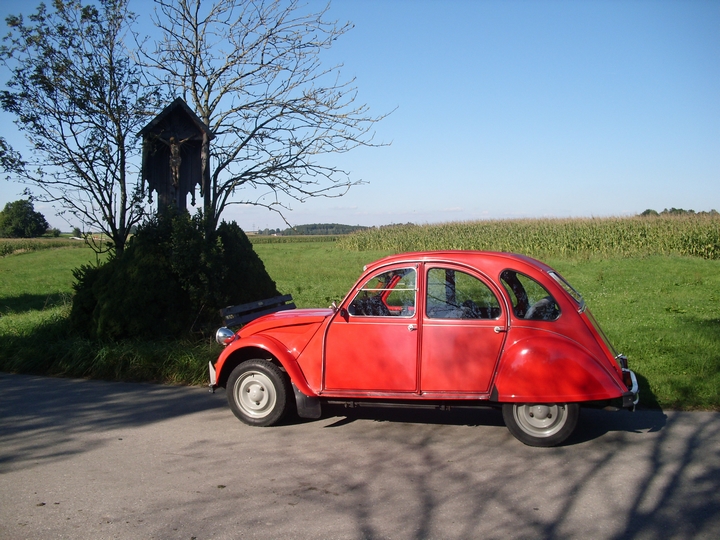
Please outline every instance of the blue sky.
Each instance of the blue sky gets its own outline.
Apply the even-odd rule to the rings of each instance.
[[[361,149],[331,158],[350,171],[354,179],[366,181],[341,198],[294,203],[286,216],[292,224],[324,222],[371,225],[537,217],[578,217],[632,215],[650,209],[677,207],[698,210],[720,209],[720,1],[606,1],[334,0],[328,16],[356,24],[324,58],[327,63],[343,62],[345,77],[357,77],[359,98],[376,114],[396,110],[376,128],[376,141],[391,143],[387,147]],[[285,227],[281,219],[261,208],[231,207],[223,217],[236,220],[245,229]],[[18,198],[21,186],[0,181],[0,205]],[[53,225],[68,229],[49,209],[39,208]],[[0,0],[0,16],[14,11],[13,3]],[[7,116],[1,116],[0,134],[7,137]]]

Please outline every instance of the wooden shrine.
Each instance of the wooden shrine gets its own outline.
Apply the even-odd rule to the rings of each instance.
[[[201,198],[207,197],[210,182],[209,159],[209,143],[214,136],[212,132],[181,98],[177,98],[138,133],[143,137],[142,176],[143,186],[147,181],[149,197],[151,204],[153,190],[157,194],[158,214],[171,207],[183,212],[187,206],[187,195],[191,194],[191,204],[195,207],[195,188],[199,185]]]

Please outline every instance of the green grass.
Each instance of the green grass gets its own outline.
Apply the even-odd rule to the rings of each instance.
[[[80,243],[78,244],[85,249],[64,246],[53,249],[34,250],[30,252],[20,252],[0,258],[0,314],[39,310],[63,304],[71,296],[72,270],[83,264],[96,264],[95,253]]]
[[[642,405],[666,408],[720,410],[720,261],[677,255],[628,256],[624,255],[587,254],[573,257],[555,255],[544,260],[561,272],[580,292],[616,347],[628,356],[631,366],[640,377]],[[208,341],[95,343],[68,337],[67,324],[72,280],[71,269],[95,258],[91,250],[59,249],[23,253],[0,258],[0,370],[18,371],[127,380],[147,380],[192,384],[205,383],[207,362],[218,354],[220,347]],[[362,266],[394,251],[379,249],[361,252],[342,249],[337,241],[258,244],[254,246],[281,292],[292,294],[298,307],[324,307],[343,298],[362,271]]]
[[[279,290],[284,294],[292,294],[296,305],[300,307],[328,307],[333,301],[340,302],[361,273],[364,265],[391,253],[387,251],[369,251],[360,253],[337,249],[335,242],[300,242],[253,245],[255,250],[263,261],[267,270],[276,283]]]

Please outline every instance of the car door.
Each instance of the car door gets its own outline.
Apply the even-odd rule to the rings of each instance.
[[[417,266],[396,265],[378,270],[353,291],[329,325],[325,335],[323,391],[382,392],[390,393],[403,392],[413,392],[417,390],[418,330],[417,295]]]
[[[424,269],[425,283],[424,312],[422,316],[421,373],[420,389],[422,393],[443,393],[478,394],[489,393],[492,379],[507,333],[507,316],[499,292],[491,282],[480,274],[463,267],[447,264],[428,265]]]

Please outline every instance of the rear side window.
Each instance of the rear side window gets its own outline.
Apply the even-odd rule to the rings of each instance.
[[[511,299],[515,316],[522,319],[533,320],[553,321],[558,319],[560,315],[560,308],[552,295],[539,283],[533,279],[521,273],[511,270],[504,270],[501,275],[501,281]]]
[[[495,319],[502,315],[498,299],[486,284],[473,276],[461,271],[442,268],[433,268],[428,271],[426,313],[429,318],[444,319]]]

